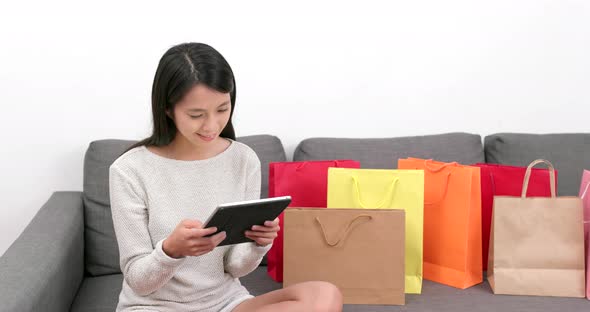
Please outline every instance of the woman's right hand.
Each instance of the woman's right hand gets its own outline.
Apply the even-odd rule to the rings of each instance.
[[[181,258],[187,256],[199,256],[210,252],[226,238],[226,232],[221,232],[209,237],[204,237],[216,232],[218,228],[203,228],[203,224],[197,220],[184,220],[179,223],[173,232],[163,241],[162,248],[167,255],[173,258]]]

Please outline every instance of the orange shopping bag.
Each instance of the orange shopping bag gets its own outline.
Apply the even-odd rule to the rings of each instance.
[[[424,234],[423,275],[425,279],[463,289],[473,286],[483,281],[481,231],[481,200],[480,169],[476,167],[466,166],[455,163],[446,163],[415,158],[398,159],[398,169],[424,169],[425,180],[424,197]]]

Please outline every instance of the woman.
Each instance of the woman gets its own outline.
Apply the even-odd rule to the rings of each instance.
[[[226,237],[224,232],[205,237],[216,232],[216,228],[203,228],[201,221],[207,218],[218,204],[259,198],[261,173],[259,160],[253,150],[235,140],[235,134],[231,120],[235,107],[236,89],[232,70],[222,55],[207,44],[189,43],[172,47],[161,58],[153,84],[152,99],[153,132],[150,137],[136,144],[114,162],[110,169],[110,194],[114,225],[120,251],[120,264],[124,278],[117,311],[317,311],[342,311],[342,299],[339,290],[331,284],[323,282],[302,283],[253,298],[238,279],[254,271],[279,231],[278,220],[268,221],[262,226],[255,226],[245,234],[254,242],[229,246],[215,247]]]

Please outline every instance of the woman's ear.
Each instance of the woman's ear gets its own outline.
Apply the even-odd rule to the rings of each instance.
[[[173,115],[169,110],[166,110],[165,112],[168,117],[173,120],[174,120],[174,116]]]

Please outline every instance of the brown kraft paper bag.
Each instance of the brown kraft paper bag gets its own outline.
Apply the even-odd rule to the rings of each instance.
[[[536,160],[530,164],[525,175],[521,197],[495,196],[494,201],[490,242],[488,272],[488,280],[495,294],[574,297],[584,297],[584,244],[582,200],[578,197],[556,197],[555,175],[553,166],[547,160]],[[540,163],[545,163],[550,168],[551,197],[525,197],[532,167]]]
[[[395,209],[319,209],[291,208],[285,210],[284,237],[284,274],[283,287],[306,281],[326,281],[334,284],[342,291],[344,303],[349,304],[405,305],[405,278],[404,274],[405,260],[405,211]]]

